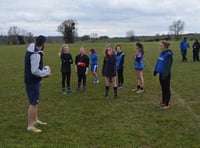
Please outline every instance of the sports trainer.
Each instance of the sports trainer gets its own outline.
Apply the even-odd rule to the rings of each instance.
[[[29,99],[30,104],[28,110],[28,125],[27,130],[33,132],[41,132],[41,130],[40,129],[35,127],[35,125],[43,125],[48,124],[39,120],[38,119],[38,105],[40,101],[40,86],[42,78],[47,77],[50,75],[50,68],[47,66],[43,67],[43,52],[44,46],[46,39],[44,36],[38,36],[36,39],[36,43],[31,43],[27,49],[25,56],[25,68],[24,72],[25,86],[26,92]]]

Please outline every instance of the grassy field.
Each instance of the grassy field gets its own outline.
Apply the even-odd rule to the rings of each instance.
[[[178,43],[172,43],[171,48],[174,53],[174,60],[172,76],[172,96],[170,104],[171,108],[165,111],[161,110],[156,106],[160,103],[161,92],[157,76],[153,78],[153,67],[159,53],[159,43],[156,42],[152,43],[145,43],[145,67],[144,71],[145,85],[145,93],[137,95],[131,91],[136,85],[136,76],[133,68],[133,64],[132,56],[135,51],[133,43],[121,43],[126,55],[125,68],[125,84],[124,88],[119,90],[118,99],[116,100],[111,99],[107,102],[104,98],[104,80],[101,74],[101,70],[104,48],[106,44],[102,43],[88,43],[84,46],[88,49],[92,47],[97,49],[99,56],[99,68],[100,84],[93,84],[90,72],[87,79],[88,84],[86,94],[76,92],[63,96],[61,90],[60,60],[58,56],[60,45],[56,44],[52,44],[46,45],[44,62],[52,68],[52,76],[42,81],[41,102],[39,106],[39,115],[40,119],[48,122],[48,125],[40,127],[43,133],[30,133],[26,131],[27,121],[28,100],[24,90],[23,75],[25,46],[10,46],[0,45],[0,108],[0,147],[10,148],[11,147],[20,147],[18,148],[28,147],[89,147],[93,148],[98,147],[134,147],[155,148],[159,147],[164,148],[191,147],[196,148],[200,148],[200,97],[199,93],[200,85],[200,63],[196,63],[192,62],[192,53],[191,48],[188,54],[189,63],[181,63],[181,57],[179,52]],[[73,58],[78,53],[81,45],[85,44],[70,44],[70,48]],[[77,78],[74,72],[72,78],[72,88],[75,89],[77,84]],[[111,90],[109,95],[113,96],[113,90]]]

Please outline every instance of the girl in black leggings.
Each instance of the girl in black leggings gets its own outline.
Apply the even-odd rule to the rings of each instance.
[[[61,49],[61,54],[60,56],[62,65],[61,63],[62,82],[62,90],[64,95],[68,94],[67,93],[67,91],[70,92],[72,91],[70,86],[71,70],[71,64],[73,64],[73,60],[71,54],[69,52],[69,48],[67,44],[64,44]],[[66,92],[65,83],[67,82],[67,90]],[[67,78],[67,81],[66,80]]]
[[[162,102],[160,103],[161,109],[168,109],[169,107],[169,103],[171,95],[170,86],[171,74],[171,70],[173,59],[173,54],[171,50],[169,49],[168,49],[170,44],[166,41],[161,41],[160,44],[160,48],[161,50],[160,55],[157,61],[154,72],[154,75],[155,77],[158,72],[159,74],[159,79],[162,91]]]

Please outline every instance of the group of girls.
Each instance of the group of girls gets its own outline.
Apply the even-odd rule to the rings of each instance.
[[[117,45],[114,50],[112,44],[108,44],[105,49],[105,53],[103,61],[102,71],[102,75],[105,79],[105,99],[109,99],[109,89],[112,84],[113,88],[114,94],[113,98],[117,98],[117,90],[123,87],[124,79],[124,63],[125,55],[122,51],[121,45]],[[160,54],[157,61],[155,66],[153,75],[155,76],[159,73],[159,81],[161,86],[162,92],[162,100],[160,104],[160,108],[165,110],[169,108],[169,102],[171,95],[170,88],[171,70],[173,59],[173,52],[169,49],[170,43],[164,40],[160,42]],[[90,57],[86,56],[86,51],[84,47],[80,47],[80,53],[76,56],[75,61],[75,71],[78,77],[78,84],[77,91],[80,91],[81,85],[82,84],[83,92],[86,92],[86,77],[88,73],[89,69],[89,63],[94,80],[93,79],[93,83],[99,83],[97,72],[98,66],[98,56],[94,48],[90,49]],[[73,64],[73,60],[71,54],[69,53],[69,49],[68,45],[64,44],[61,48],[61,52],[60,56],[61,60],[62,84],[63,94],[67,94],[67,92],[73,92],[70,86],[71,64]],[[143,44],[139,42],[135,44],[137,50],[133,57],[134,61],[134,68],[136,73],[137,79],[137,84],[136,88],[131,90],[138,94],[144,92],[144,84],[143,71],[144,65],[143,61],[144,57],[144,49]],[[67,90],[65,87],[65,82],[67,78]],[[118,83],[116,81],[118,75]]]

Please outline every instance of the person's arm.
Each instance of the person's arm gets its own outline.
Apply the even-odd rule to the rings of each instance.
[[[193,43],[192,47],[194,50],[195,46],[195,43]]]
[[[75,71],[77,74],[77,69],[79,68],[77,68],[78,56],[76,56],[75,59]]]
[[[61,54],[61,62],[63,63],[67,63],[66,58],[67,57],[63,55],[65,54]]]
[[[105,57],[104,57],[102,69],[102,76],[104,76],[105,64]]]
[[[124,59],[125,55],[123,55],[121,59],[119,67],[122,68],[123,68],[124,63]]]
[[[86,69],[85,74],[86,76],[88,74],[89,66],[89,58],[87,57],[86,65]]]
[[[190,48],[189,42],[188,44],[187,42],[187,47]]]
[[[30,61],[31,59],[31,73],[36,76],[41,77],[45,77],[50,75],[50,69],[44,69],[40,70],[39,68],[40,56],[39,54],[32,54],[31,57]]]
[[[142,53],[140,52],[136,57],[135,59],[138,63],[140,61],[142,57]]]
[[[171,71],[169,70],[171,70],[172,62],[173,61],[172,56],[169,56],[167,59],[164,70],[162,74],[162,79],[164,79],[168,76]]]
[[[70,64],[73,64],[73,59],[70,53],[70,61],[71,59]]]

